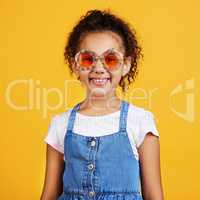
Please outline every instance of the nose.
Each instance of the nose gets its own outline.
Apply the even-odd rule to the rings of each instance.
[[[93,71],[94,73],[103,74],[107,72],[107,71],[104,66],[104,65],[99,58],[96,62],[95,66],[93,67]]]

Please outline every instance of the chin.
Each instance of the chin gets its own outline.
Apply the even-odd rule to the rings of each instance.
[[[90,96],[93,97],[104,97],[110,92],[104,88],[93,88],[91,92],[90,90]]]

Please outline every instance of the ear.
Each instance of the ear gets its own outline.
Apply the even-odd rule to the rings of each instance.
[[[129,56],[125,58],[123,67],[122,72],[122,76],[124,76],[130,71],[131,65],[131,57]]]

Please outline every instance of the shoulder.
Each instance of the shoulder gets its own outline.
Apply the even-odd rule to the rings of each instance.
[[[62,137],[65,134],[68,121],[68,119],[72,109],[69,109],[64,112],[58,113],[53,115],[50,120],[49,127],[49,131],[48,131],[50,135],[57,135]]]
[[[145,119],[147,120],[152,118],[153,117],[154,119],[154,115],[153,112],[145,108],[138,106],[134,105],[133,103],[129,103],[129,107],[128,114],[130,119],[139,121],[140,120],[145,120]]]
[[[57,128],[61,128],[65,126],[66,126],[66,124],[68,121],[68,119],[72,109],[69,109],[64,112],[53,115],[51,119],[51,126],[53,126]]]
[[[147,126],[151,124],[151,125],[155,123],[156,123],[156,121],[155,114],[151,111],[148,109],[138,106],[134,105],[133,103],[129,103],[128,118],[128,120],[133,122],[137,124],[138,123],[144,126],[145,125]]]
[[[66,131],[66,125],[68,121],[69,116],[71,112],[71,109],[70,109],[65,112],[58,114],[54,115],[51,119],[51,120],[48,131],[45,136],[44,141],[60,152],[63,153],[64,153],[64,138]]]
[[[137,147],[141,144],[144,139],[145,135],[150,132],[154,135],[159,137],[159,133],[157,127],[155,118],[153,112],[149,110],[142,107],[137,106],[131,103],[129,103],[128,117],[127,120],[127,126],[130,133],[135,136],[136,144],[137,142]]]

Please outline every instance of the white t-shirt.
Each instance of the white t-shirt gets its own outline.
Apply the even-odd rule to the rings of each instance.
[[[139,159],[137,148],[141,145],[147,133],[150,132],[155,136],[160,137],[156,127],[155,120],[154,116],[152,112],[143,108],[139,107],[129,103],[129,106],[127,120],[127,131],[130,143],[134,154],[136,159]],[[88,116],[77,112],[74,124],[73,132],[83,135],[88,136],[101,136],[116,133],[119,129],[120,110],[113,113],[99,116]],[[68,123],[68,119],[72,109],[70,109],[65,112],[60,114],[55,115],[52,119],[48,132],[45,137],[44,141],[60,152],[64,154],[64,136],[65,136]],[[65,159],[64,156],[63,154],[63,159]]]

